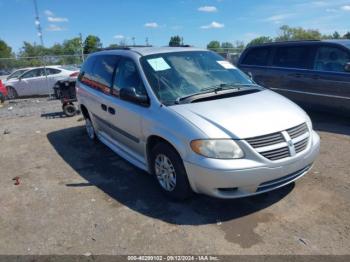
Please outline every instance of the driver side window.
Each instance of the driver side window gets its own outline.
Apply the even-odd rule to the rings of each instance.
[[[113,83],[113,87],[112,94],[119,97],[119,93],[120,89],[125,88],[135,88],[137,94],[142,95],[146,95],[146,91],[139,73],[135,64],[131,59],[123,58],[125,59],[122,59],[117,68],[115,73],[115,77]]]

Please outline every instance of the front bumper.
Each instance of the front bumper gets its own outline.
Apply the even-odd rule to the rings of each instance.
[[[303,152],[292,158],[281,161],[268,163],[268,161],[256,165],[257,161],[251,161],[252,167],[247,166],[248,159],[227,160],[222,169],[218,169],[218,163],[213,164],[212,167],[207,165],[203,167],[202,163],[184,162],[185,166],[192,189],[196,192],[220,198],[238,198],[267,192],[284,186],[298,179],[307,173],[310,169],[319,152],[320,144],[320,139],[316,132],[312,131],[312,135],[308,146]],[[225,160],[216,160],[220,162]],[[243,168],[240,166],[246,166]]]

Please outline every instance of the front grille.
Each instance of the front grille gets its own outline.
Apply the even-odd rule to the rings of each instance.
[[[302,124],[297,126],[289,129],[287,129],[287,131],[289,135],[292,139],[296,138],[308,132],[308,129],[306,123],[304,123]]]
[[[254,148],[258,148],[267,146],[280,143],[285,141],[282,134],[280,133],[275,133],[267,135],[251,138],[245,140]]]
[[[281,148],[280,148],[273,150],[263,152],[259,153],[266,158],[270,159],[271,160],[277,160],[285,158],[290,156],[290,152],[288,147],[283,147]]]
[[[297,126],[287,129],[287,130],[257,137],[247,138],[246,141],[252,147],[261,155],[266,158],[272,161],[283,159],[294,155],[293,145],[294,145],[295,153],[299,153],[306,149],[309,140],[307,123],[304,123]],[[288,134],[293,143],[292,145],[288,143]]]
[[[301,152],[306,149],[308,141],[308,138],[306,138],[294,144],[295,149],[296,153],[297,153]]]

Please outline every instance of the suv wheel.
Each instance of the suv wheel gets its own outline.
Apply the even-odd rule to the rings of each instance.
[[[164,143],[159,143],[153,148],[151,158],[152,172],[156,178],[161,189],[163,193],[164,193],[171,198],[177,200],[183,200],[190,197],[192,194],[192,192],[182,160],[178,153],[170,146]]]
[[[96,140],[96,136],[94,128],[91,120],[89,119],[91,118],[86,118],[85,121],[86,133],[87,131],[88,136],[90,139],[91,140]]]

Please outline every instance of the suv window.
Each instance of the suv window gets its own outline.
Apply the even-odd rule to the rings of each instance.
[[[114,70],[118,62],[118,58],[117,56],[107,55],[102,55],[96,57],[91,76],[97,88],[101,90],[102,92],[107,93],[109,94]]]
[[[95,60],[95,56],[91,56],[93,57],[88,57],[83,66],[78,77],[78,80],[87,85],[93,87],[92,78],[92,72]]]
[[[117,67],[114,81],[113,86],[112,94],[118,96],[119,94],[120,89],[125,88],[135,88],[137,94],[143,95],[147,94],[141,78],[139,73],[135,64],[131,59],[125,58],[119,63],[118,68]]]
[[[269,64],[268,63],[268,62],[270,51],[270,47],[255,47],[257,48],[252,48],[246,55],[242,63],[242,64],[249,65],[257,65],[261,66]]]
[[[273,61],[273,66],[281,67],[294,68],[300,68],[304,69],[308,68],[308,58],[309,48],[305,46],[286,46],[282,47],[277,47]]]
[[[316,56],[314,65],[314,69],[320,71],[328,71],[341,72],[345,72],[345,64],[349,62],[350,62],[350,56],[348,53],[341,49],[336,47],[326,46],[321,46],[323,47],[319,47]]]

